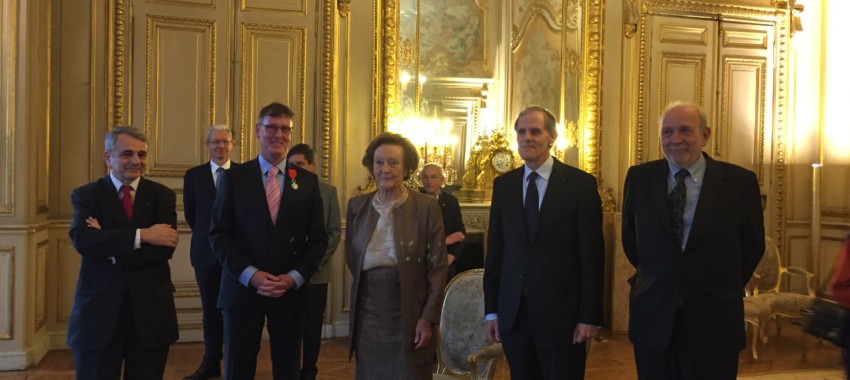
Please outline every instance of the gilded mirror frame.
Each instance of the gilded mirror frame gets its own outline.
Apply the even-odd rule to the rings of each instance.
[[[580,123],[578,133],[579,167],[601,179],[601,132],[600,117],[601,111],[603,24],[603,16],[604,0],[581,0],[584,11],[581,24],[583,29],[582,46],[582,58],[579,115]],[[398,95],[397,91],[399,62],[400,58],[398,46],[399,37],[399,10],[400,0],[374,0],[373,5],[373,62],[372,73],[373,77],[372,94],[373,108],[372,137],[389,129],[389,123],[398,111]],[[510,125],[512,121],[505,120],[505,125]]]

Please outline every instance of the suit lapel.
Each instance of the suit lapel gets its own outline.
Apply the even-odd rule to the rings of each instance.
[[[293,218],[282,218],[286,210],[292,210],[291,206],[297,196],[296,192],[302,189],[293,189],[293,179],[290,174],[290,170],[295,176],[295,183],[297,183],[297,171],[290,168],[288,164],[284,172],[284,179],[283,183],[282,196],[278,213],[277,225],[284,223],[293,222]]]
[[[670,169],[667,161],[663,159],[658,161],[657,167],[653,168],[650,173],[649,183],[652,188],[650,190],[652,206],[657,212],[660,217],[663,227],[668,233],[671,239],[678,240],[672,225],[671,214],[668,204],[668,198],[669,192],[668,188],[669,174]]]
[[[725,177],[723,172],[714,160],[704,154],[706,161],[705,175],[703,181],[688,238],[688,242],[692,241],[695,234],[699,232],[700,227],[711,214],[712,210],[716,209],[716,204],[720,201],[725,185]]]
[[[530,239],[529,240],[525,218],[523,191],[524,171],[524,166],[521,167],[505,174],[509,183],[507,187],[507,199],[508,209],[504,211],[508,215],[513,215],[514,220],[519,220],[522,227],[519,232],[524,242],[529,243]]]

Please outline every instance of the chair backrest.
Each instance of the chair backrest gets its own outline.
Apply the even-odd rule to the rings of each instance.
[[[759,263],[754,274],[760,276],[755,283],[755,287],[758,293],[770,293],[779,291],[782,269],[780,251],[775,241],[770,237],[765,237],[765,249],[764,254]]]
[[[438,348],[441,364],[456,374],[468,374],[470,370],[467,358],[482,348],[491,344],[486,334],[484,315],[483,269],[472,269],[456,275],[448,284],[443,305],[439,330],[439,341]]]

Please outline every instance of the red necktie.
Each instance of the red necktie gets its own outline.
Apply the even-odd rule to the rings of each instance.
[[[121,185],[120,191],[122,195],[121,199],[125,212],[129,221],[132,219],[133,209],[133,204],[131,194],[131,187],[127,185]]]

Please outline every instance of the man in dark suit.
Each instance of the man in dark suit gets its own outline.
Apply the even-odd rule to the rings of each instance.
[[[117,127],[106,134],[104,158],[110,170],[109,175],[74,190],[71,196],[74,211],[69,234],[75,248],[82,257],[74,302],[69,321],[67,342],[73,351],[77,379],[119,379],[123,365],[124,379],[147,379],[162,378],[170,344],[179,338],[169,263],[179,239],[176,229],[175,193],[161,184],[142,178],[146,167],[147,150],[146,135],[130,127]]]
[[[259,142],[260,153],[258,157],[223,173],[219,179],[210,228],[210,243],[223,268],[221,288],[218,305],[223,312],[225,331],[225,379],[250,379],[254,377],[264,322],[268,326],[274,379],[294,379],[298,377],[303,316],[309,301],[309,286],[304,286],[316,270],[327,248],[328,238],[325,229],[317,175],[303,169],[287,165],[285,160],[291,137],[293,111],[283,104],[273,103],[261,109],[254,131]]]
[[[586,357],[586,342],[598,335],[598,328],[602,324],[603,248],[601,203],[595,178],[589,174],[555,160],[548,152],[557,136],[554,115],[540,107],[529,107],[521,112],[514,125],[519,151],[526,164],[494,179],[484,278],[485,307],[487,332],[492,342],[502,341],[513,379],[583,379]]]
[[[465,235],[465,227],[463,223],[461,210],[458,199],[452,195],[441,190],[446,181],[445,175],[442,167],[433,163],[423,165],[420,175],[420,180],[423,185],[423,193],[437,197],[441,209],[445,235],[446,235],[446,244],[449,269],[447,280],[448,282],[456,273],[456,267],[455,263],[463,251]]]
[[[631,280],[629,335],[634,347],[639,379],[732,379],[736,377],[739,351],[745,348],[743,301],[743,290],[764,252],[764,228],[759,187],[754,173],[734,165],[714,160],[701,151],[711,137],[706,115],[697,104],[675,103],[667,107],[660,120],[661,145],[666,158],[634,166],[628,171],[624,189],[622,239],[625,254],[637,272]]]
[[[320,371],[316,364],[319,359],[319,349],[322,344],[322,328],[325,318],[325,308],[328,303],[328,281],[331,275],[331,257],[336,251],[342,231],[339,214],[339,201],[336,194],[336,187],[320,181],[319,186],[319,192],[322,197],[322,215],[325,219],[325,229],[328,234],[328,247],[317,270],[310,279],[310,303],[304,316],[303,357],[301,363],[301,380],[313,380]],[[314,173],[316,172],[316,154],[308,144],[299,144],[292,147],[286,155],[286,162]]]
[[[209,128],[206,134],[205,144],[210,154],[210,161],[186,171],[184,178],[184,187],[183,198],[185,219],[192,230],[190,257],[199,288],[203,314],[204,356],[198,369],[183,380],[200,380],[221,376],[221,366],[223,338],[223,324],[221,311],[217,307],[217,303],[221,281],[222,267],[211,251],[209,239],[209,230],[212,206],[216,193],[216,183],[221,173],[238,164],[229,161],[233,143],[231,130],[226,125],[216,125]]]

